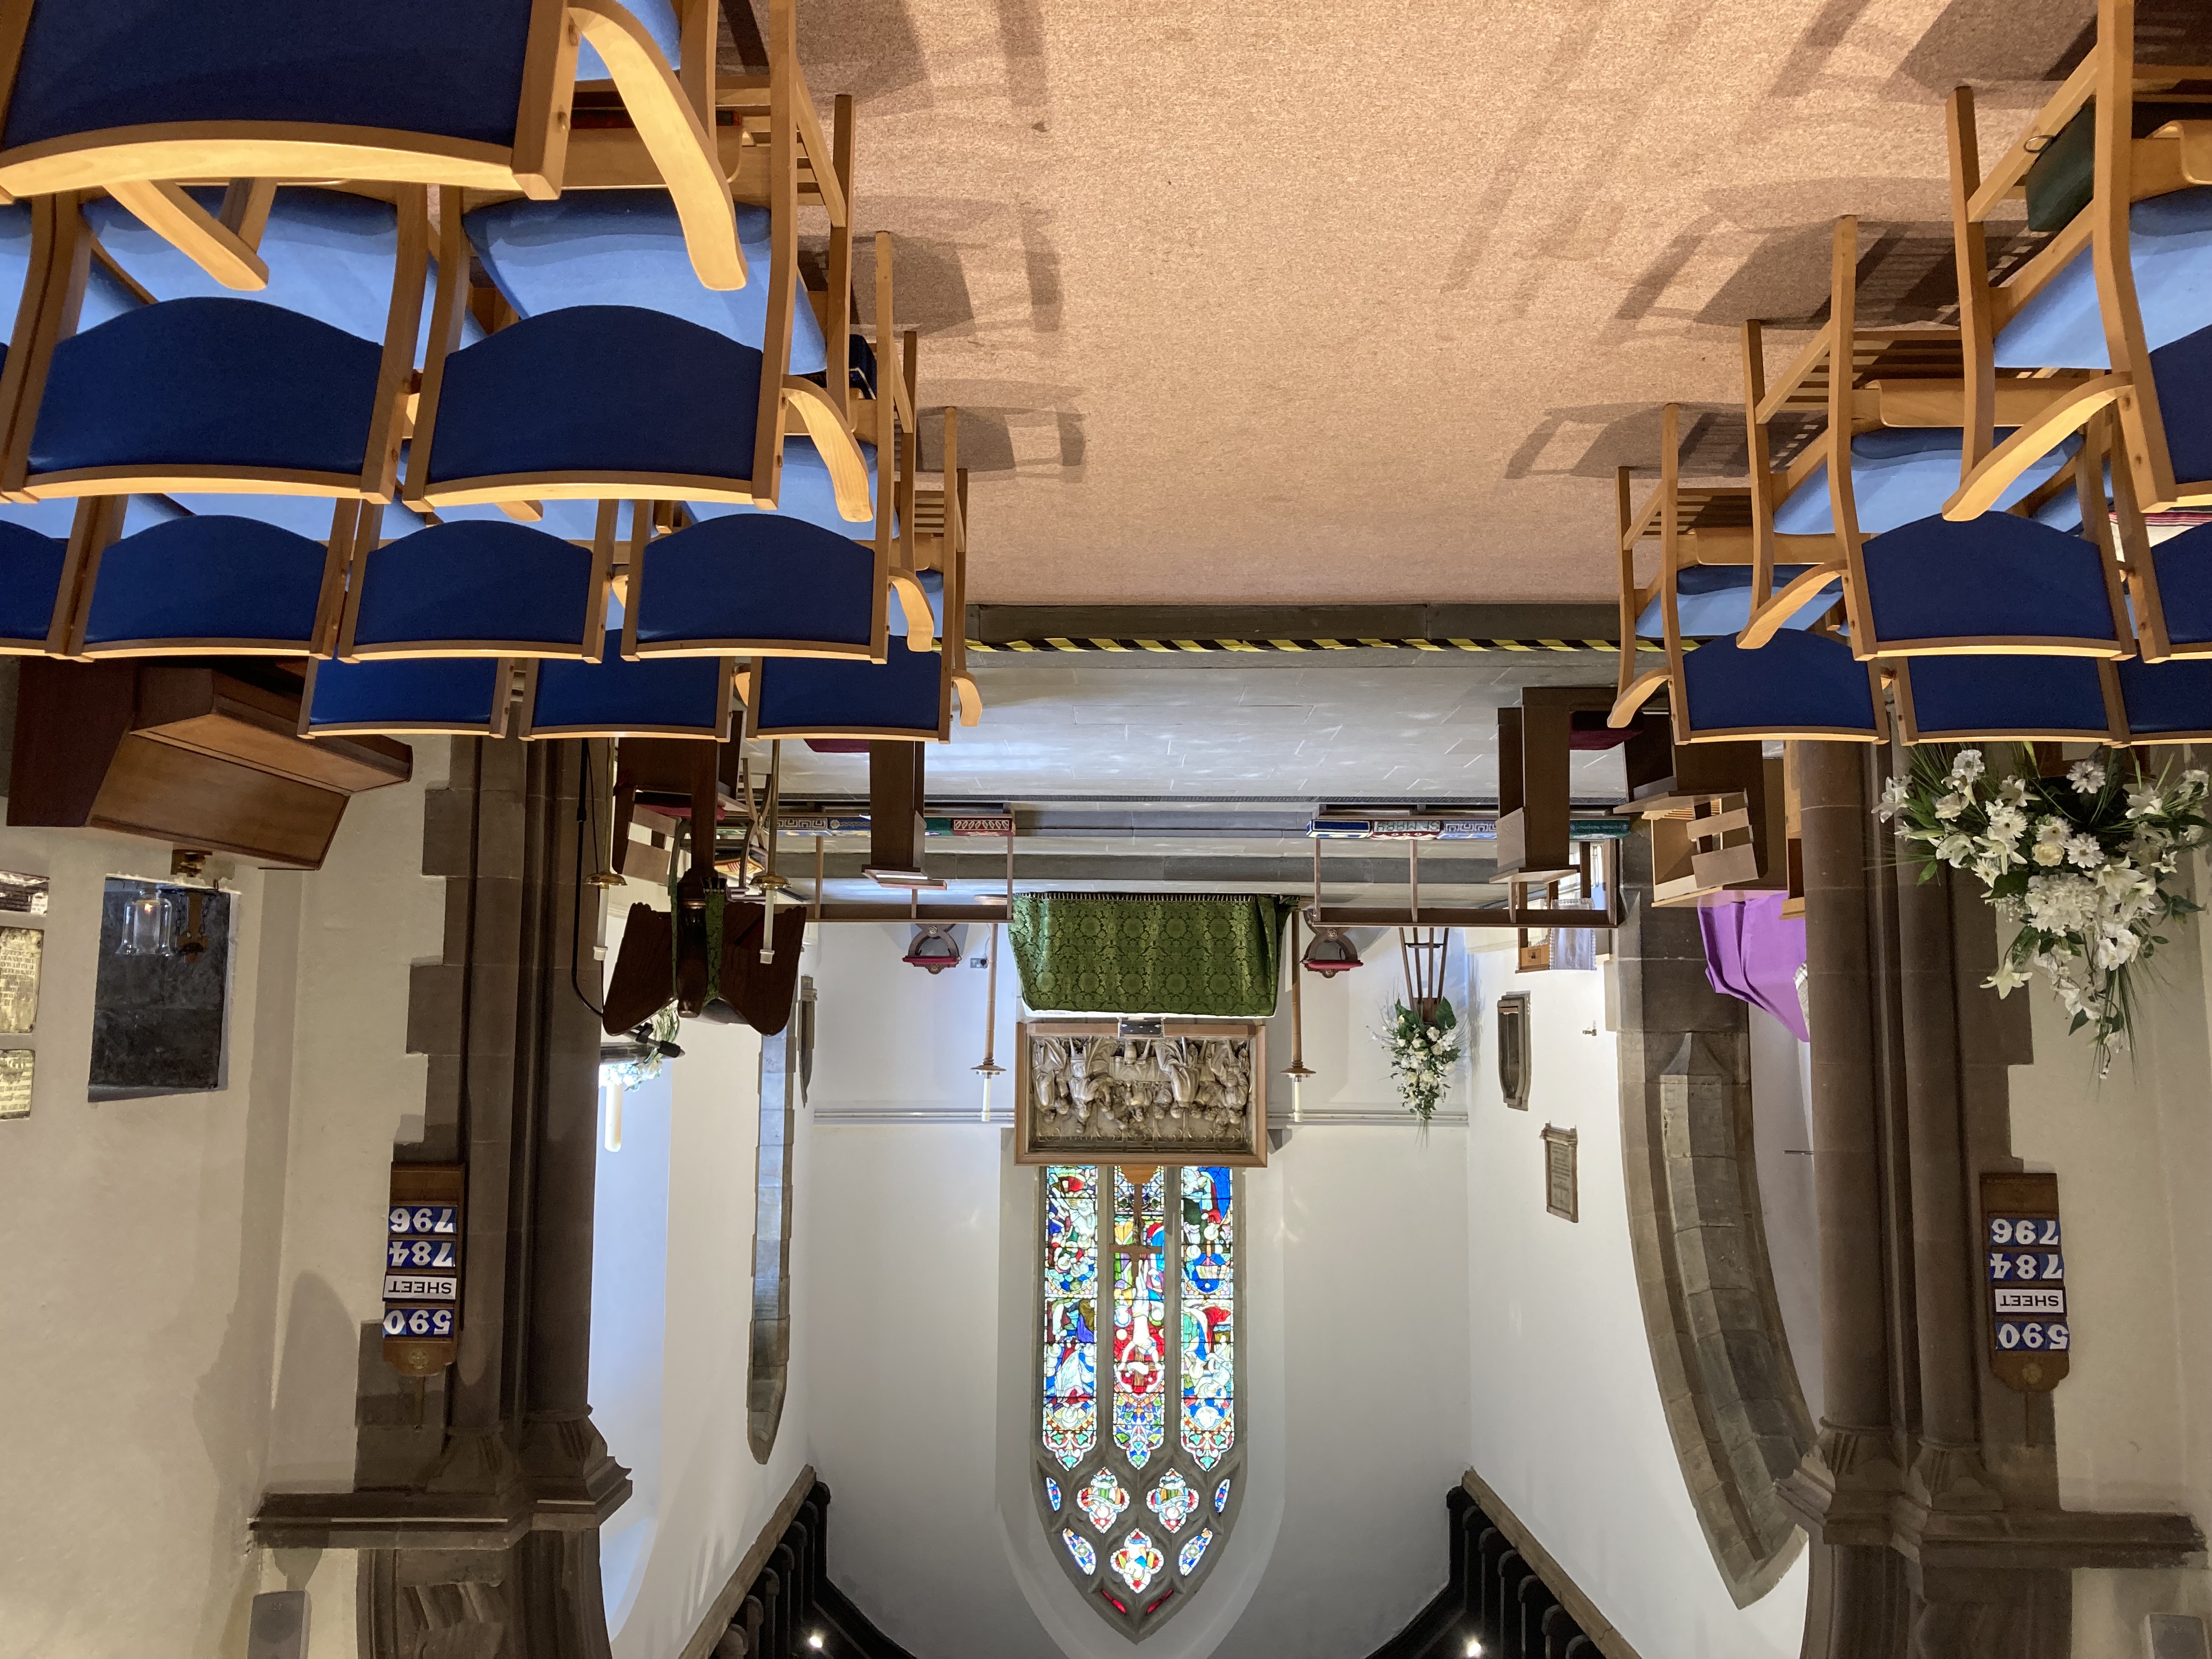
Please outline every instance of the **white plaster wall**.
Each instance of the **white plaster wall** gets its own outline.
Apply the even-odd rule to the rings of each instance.
[[[235,902],[226,1089],[204,1095],[90,1104],[85,1098],[101,883],[108,874],[166,876],[167,847],[101,832],[0,829],[0,866],[51,876],[33,1116],[0,1124],[0,1202],[12,1271],[0,1287],[0,1405],[13,1425],[7,1470],[15,1490],[40,1494],[0,1516],[0,1656],[236,1655],[253,1592],[289,1583],[310,1589],[314,1659],[353,1654],[352,1557],[255,1552],[246,1527],[265,1484],[350,1485],[356,1320],[375,1316],[388,1146],[404,1111],[421,1112],[421,1063],[403,1054],[408,961],[437,949],[440,892],[419,876],[422,790],[442,765],[443,744],[417,753],[415,782],[356,798],[321,872],[230,872]]]
[[[1468,1164],[1473,1465],[1646,1659],[1790,1659],[1802,1643],[1808,1571],[1802,1555],[1770,1595],[1742,1611],[1735,1607],[1701,1534],[1666,1427],[1637,1293],[1622,1175],[1617,1051],[1604,1025],[1602,975],[1590,971],[1515,975],[1510,956],[1492,952],[1479,958],[1476,1019],[1488,1054],[1493,1000],[1509,989],[1531,993],[1533,1083],[1527,1112],[1504,1109],[1489,1060],[1475,1066]],[[1547,1123],[1578,1130],[1579,1221],[1571,1224],[1546,1212],[1542,1129]]]
[[[2099,1083],[2086,1042],[2069,1033],[2055,1000],[2039,985],[2023,989],[2033,1013],[2036,1064],[2010,1071],[2014,1149],[2031,1170],[2057,1172],[2064,1224],[2072,1350],[2069,1376],[2053,1395],[2061,1499],[2069,1509],[2181,1510],[2212,1532],[2212,1294],[2205,1278],[2212,1256],[2212,1112],[2206,1108],[2212,1060],[2206,1025],[2212,934],[2202,916],[2178,929],[2172,946],[2156,956],[2136,1017],[2136,1048]],[[2212,1619],[2212,1574],[2195,1572],[2076,1572],[2075,1652],[2078,1659],[2135,1659],[2142,1650],[2142,1615],[2148,1611],[2192,1612]],[[2201,859],[2196,891],[2207,890]]]
[[[1823,1380],[1819,1284],[1817,1200],[1809,1118],[1809,1047],[1773,1016],[1755,1006],[1749,1008],[1755,1164],[1769,1257],[1785,1336],[1809,1413],[1816,1424],[1823,1411]]]

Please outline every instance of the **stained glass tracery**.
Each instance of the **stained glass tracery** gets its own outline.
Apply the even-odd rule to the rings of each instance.
[[[1044,1172],[1041,1337],[1041,1488],[1071,1565],[1095,1610],[1135,1638],[1202,1584],[1241,1463],[1237,1435],[1236,1178],[1228,1167],[1049,1165]],[[1083,1518],[1068,1525],[1063,1502]]]

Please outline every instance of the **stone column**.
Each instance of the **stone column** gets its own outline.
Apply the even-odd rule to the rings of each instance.
[[[1893,1488],[1898,1476],[1888,1385],[1888,1340],[1884,1291],[1879,1125],[1877,1121],[1867,882],[1871,860],[1862,755],[1857,744],[1807,742],[1800,750],[1803,869],[1807,902],[1811,1124],[1814,1145],[1823,1340],[1825,1413],[1819,1438],[1820,1483],[1835,1491],[1850,1486]]]

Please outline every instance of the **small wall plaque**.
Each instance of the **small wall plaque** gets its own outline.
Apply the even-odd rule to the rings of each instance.
[[[2069,1372],[2070,1329],[2057,1178],[2051,1174],[1984,1174],[1981,1178],[1984,1255],[1990,1315],[1990,1367],[2004,1385],[2022,1392],[2051,1392]]]
[[[0,1049],[0,1120],[27,1117],[31,1112],[34,1058],[34,1051],[26,1048]]]
[[[1546,1158],[1547,1212],[1571,1222],[1578,1220],[1577,1130],[1564,1129],[1547,1124],[1542,1131]]]
[[[32,1031],[36,1018],[44,933],[37,928],[0,927],[0,1033],[21,1034]]]
[[[455,1362],[461,1318],[463,1208],[466,1172],[465,1167],[396,1164],[392,1169],[383,1284],[383,1350],[385,1359],[404,1376],[428,1377]]]
[[[46,915],[50,896],[50,879],[45,876],[0,870],[0,911],[40,915]]]
[[[1496,1006],[1498,1066],[1500,1091],[1505,1105],[1515,1109],[1528,1110],[1530,1085],[1530,1049],[1529,994],[1514,993],[1499,996]]]

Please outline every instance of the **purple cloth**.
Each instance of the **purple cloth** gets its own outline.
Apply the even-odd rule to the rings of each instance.
[[[1803,920],[1782,916],[1783,896],[1775,892],[1750,898],[1742,902],[1703,907],[1698,911],[1709,981],[1714,991],[1765,1010],[1789,1028],[1800,1041],[1808,1040],[1808,1026],[1796,990],[1796,975],[1808,956]]]

